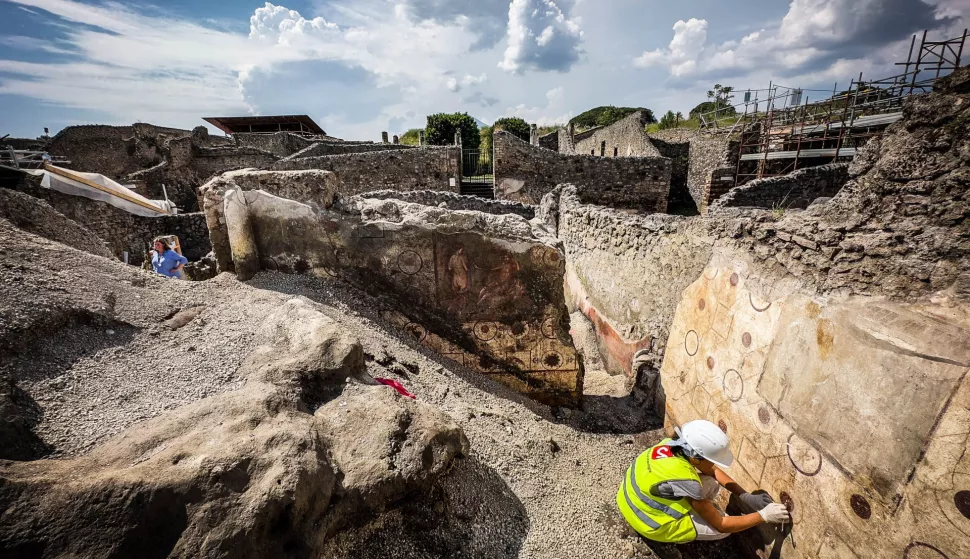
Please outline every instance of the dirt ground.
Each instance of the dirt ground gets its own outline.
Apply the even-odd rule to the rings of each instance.
[[[35,456],[76,456],[132,424],[190,402],[238,387],[235,369],[251,348],[254,330],[271,311],[292,296],[304,296],[362,342],[371,375],[397,379],[421,400],[439,408],[461,425],[471,442],[471,455],[460,460],[430,494],[411,496],[377,519],[358,519],[359,526],[332,539],[320,557],[372,558],[502,557],[543,558],[655,557],[654,552],[627,529],[614,504],[618,481],[638,453],[661,437],[660,420],[642,411],[624,392],[625,380],[606,376],[591,359],[589,373],[591,393],[580,411],[545,407],[425,349],[408,334],[379,320],[380,299],[334,281],[264,272],[245,285],[226,274],[205,282],[171,281],[7,227],[0,223],[5,242],[0,249],[0,352],[4,357],[0,373],[15,380],[35,435]],[[730,539],[719,544],[699,544],[680,548],[686,558],[742,557]],[[661,557],[676,557],[668,550],[657,548]]]

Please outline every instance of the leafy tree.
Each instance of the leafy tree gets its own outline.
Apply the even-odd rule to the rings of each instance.
[[[490,127],[496,130],[504,130],[525,141],[530,141],[531,127],[524,119],[517,117],[499,119]]]
[[[482,154],[491,153],[492,149],[492,137],[494,126],[485,126],[480,128],[480,137],[481,141],[479,149]]]
[[[401,144],[410,145],[419,145],[419,133],[422,129],[412,128],[405,132],[399,139]]]
[[[657,129],[661,130],[673,128],[677,128],[684,119],[682,113],[679,112],[675,113],[672,111],[668,110],[660,120]]]
[[[465,113],[456,113],[450,114],[438,113],[427,116],[427,121],[425,138],[429,145],[450,145],[454,143],[455,133],[460,131],[463,149],[478,149],[481,142],[480,132],[474,118]]]
[[[707,113],[714,113],[714,119],[718,118],[722,116],[732,116],[737,114],[736,110],[731,104],[731,100],[734,96],[733,94],[734,88],[730,86],[723,86],[720,84],[715,84],[713,89],[707,92],[708,101],[701,103],[691,110],[689,114],[691,118],[699,118],[700,115]]]
[[[584,112],[570,120],[569,122],[580,128],[591,128],[597,126],[606,126],[614,123],[638,111],[643,111],[645,114],[645,123],[652,123],[656,122],[656,118],[651,110],[641,107],[628,107],[600,106]]]

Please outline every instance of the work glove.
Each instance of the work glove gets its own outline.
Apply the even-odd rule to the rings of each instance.
[[[766,493],[753,494],[751,493],[744,493],[738,496],[738,499],[750,508],[751,510],[758,511],[764,508],[773,502],[773,499]]]
[[[777,503],[771,503],[757,512],[763,518],[765,522],[777,524],[789,522],[790,520],[790,515],[788,510],[784,505]]]

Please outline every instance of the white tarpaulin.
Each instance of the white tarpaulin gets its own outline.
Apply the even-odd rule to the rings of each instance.
[[[41,186],[67,194],[102,201],[133,214],[148,217],[157,217],[175,214],[175,209],[171,203],[163,200],[149,200],[130,189],[99,174],[74,171],[47,164],[44,169],[23,171],[35,176],[42,176]]]

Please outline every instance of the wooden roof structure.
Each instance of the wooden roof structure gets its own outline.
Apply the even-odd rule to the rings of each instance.
[[[228,134],[245,133],[273,133],[283,131],[301,133],[322,135],[326,134],[322,128],[307,115],[276,115],[271,116],[219,117],[206,117],[202,119]]]

